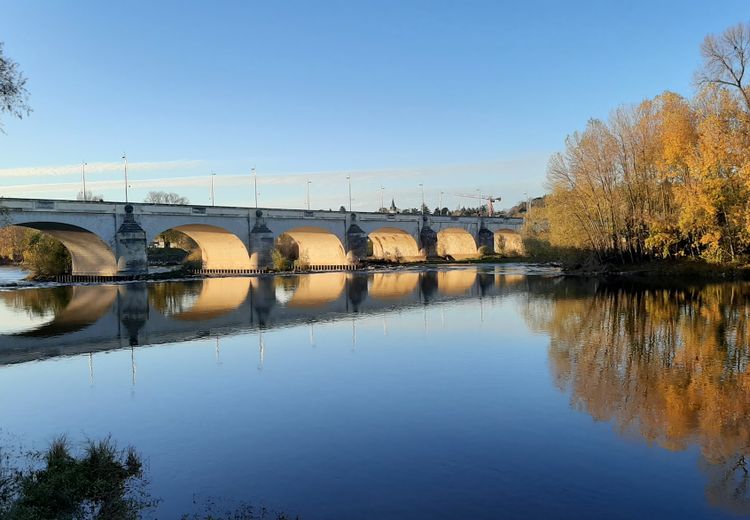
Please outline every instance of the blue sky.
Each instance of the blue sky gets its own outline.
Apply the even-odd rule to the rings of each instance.
[[[215,172],[217,205],[248,205],[252,197],[249,168],[257,167],[261,206],[303,207],[309,178],[313,208],[337,208],[348,201],[346,175],[351,175],[355,209],[376,209],[382,192],[402,207],[418,206],[423,182],[428,205],[435,207],[442,190],[444,205],[474,204],[454,193],[491,193],[502,198],[504,208],[529,195],[542,194],[548,156],[563,147],[565,135],[583,127],[589,117],[604,117],[619,104],[636,102],[669,89],[690,96],[693,73],[700,63],[699,46],[704,36],[750,18],[747,1],[574,2],[426,1],[176,2],[106,2],[0,1],[0,41],[28,77],[34,114],[20,122],[4,118],[6,135],[0,135],[0,195],[73,198],[80,189],[80,162],[87,161],[87,184],[110,200],[123,200],[121,155],[127,151],[132,181],[130,200],[141,200],[149,189],[163,189],[187,195],[195,203],[208,203],[210,172]]]

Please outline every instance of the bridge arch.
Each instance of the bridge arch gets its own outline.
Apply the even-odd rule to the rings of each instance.
[[[251,269],[250,255],[243,241],[235,234],[222,227],[203,224],[185,224],[162,230],[149,238],[149,242],[166,231],[173,230],[181,232],[193,240],[198,246],[201,252],[203,269],[211,271],[239,271]]]
[[[369,233],[368,237],[372,244],[372,257],[378,259],[398,261],[413,261],[424,259],[424,255],[420,254],[419,246],[413,236],[405,230],[393,227],[381,227]]]
[[[477,245],[475,239],[471,233],[463,228],[452,227],[439,230],[437,234],[437,244],[436,248],[438,256],[449,256],[458,259],[472,258],[477,256]]]
[[[495,252],[504,256],[522,256],[525,252],[522,237],[517,231],[502,229],[494,232],[494,250]]]
[[[33,229],[51,236],[61,242],[71,255],[71,271],[73,275],[116,276],[118,269],[117,260],[111,246],[95,233],[85,228],[65,223],[44,221],[16,222],[12,225]]]
[[[348,264],[345,250],[341,241],[335,234],[321,227],[309,226],[303,226],[289,229],[278,235],[277,244],[282,241],[284,236],[289,237],[294,243],[293,259],[298,259],[309,265],[325,265],[332,266]]]

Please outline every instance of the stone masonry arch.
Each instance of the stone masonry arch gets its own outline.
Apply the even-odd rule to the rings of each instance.
[[[373,258],[395,261],[415,261],[424,259],[424,255],[420,253],[419,247],[417,242],[411,234],[404,230],[393,227],[381,227],[371,232],[368,236],[372,243],[372,254]]]
[[[173,227],[169,229],[182,232],[196,242],[201,251],[202,257],[202,269],[210,271],[242,271],[251,269],[250,257],[243,241],[235,234],[222,227],[203,224],[185,224]],[[154,238],[166,230],[154,234]]]
[[[340,239],[334,234],[323,228],[312,226],[301,226],[303,227],[292,228],[283,232],[278,236],[287,235],[297,244],[298,250],[298,258],[304,260],[307,264],[312,265],[342,266],[347,264],[347,259],[344,247]]]
[[[73,275],[100,276],[113,276],[117,274],[118,270],[117,260],[110,246],[95,233],[85,228],[69,224],[57,222],[19,222],[14,225],[34,229],[54,237],[64,245],[71,255]]]
[[[477,257],[477,245],[474,237],[470,232],[465,229],[456,227],[442,229],[437,232],[437,252],[438,256],[448,256],[457,259],[462,259]]]

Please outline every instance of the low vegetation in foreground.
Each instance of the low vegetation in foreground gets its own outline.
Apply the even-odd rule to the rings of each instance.
[[[4,520],[135,520],[154,510],[160,502],[149,494],[144,462],[132,446],[122,450],[109,438],[99,441],[88,441],[78,453],[65,438],[61,437],[51,443],[46,451],[11,458],[9,451],[0,449],[0,517]],[[245,504],[229,507],[216,499],[198,502],[194,505],[202,512],[182,515],[183,520],[293,520],[290,516],[263,508],[258,509]]]

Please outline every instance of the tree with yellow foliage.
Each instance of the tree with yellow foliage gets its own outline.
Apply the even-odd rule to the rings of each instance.
[[[703,65],[697,76],[700,89],[692,101],[669,91],[633,106],[621,106],[606,120],[590,120],[585,129],[567,137],[564,151],[551,157],[548,172],[548,193],[542,210],[530,215],[527,230],[544,230],[544,236],[529,234],[530,239],[547,241],[550,248],[588,254],[600,262],[634,263],[654,258],[698,257],[717,263],[745,261],[750,253],[750,96],[745,70],[750,58],[750,24],[728,28],[721,36],[708,36],[702,45]]]

